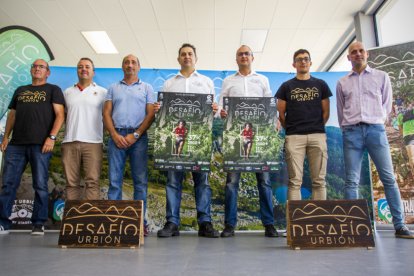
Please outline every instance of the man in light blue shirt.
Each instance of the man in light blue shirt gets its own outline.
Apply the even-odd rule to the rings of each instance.
[[[122,69],[124,73],[124,79],[119,82],[113,84],[109,87],[104,107],[103,116],[104,124],[111,137],[108,143],[109,181],[108,199],[113,200],[122,200],[122,191],[123,177],[127,156],[129,158],[134,189],[133,200],[144,200],[144,215],[146,208],[147,186],[148,180],[147,157],[148,139],[146,131],[150,126],[154,119],[154,110],[153,106],[154,100],[153,89],[151,85],[141,81],[138,77],[140,66],[138,58],[133,55],[128,55],[123,60],[122,65]],[[148,228],[145,221],[144,235],[148,235]]]
[[[390,151],[384,123],[392,107],[392,91],[389,77],[386,72],[370,68],[367,64],[368,53],[361,42],[353,42],[348,49],[348,58],[352,65],[352,71],[338,81],[336,93],[338,118],[343,135],[343,145],[346,177],[345,188],[345,199],[358,199],[358,187],[360,179],[361,166],[364,150],[367,150],[376,167],[384,187],[385,194],[391,213],[395,230],[395,236],[399,238],[414,238],[414,234],[405,226],[400,192],[395,179]]]

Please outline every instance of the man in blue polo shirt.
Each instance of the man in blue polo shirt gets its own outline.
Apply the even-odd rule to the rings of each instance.
[[[147,185],[148,181],[147,158],[148,139],[146,131],[150,126],[154,119],[154,113],[153,106],[154,100],[153,89],[151,85],[141,81],[138,77],[140,66],[139,59],[135,56],[130,54],[123,59],[122,66],[124,77],[121,81],[113,84],[109,87],[104,107],[103,116],[104,124],[111,137],[108,143],[109,181],[108,199],[113,200],[122,200],[122,191],[123,177],[127,156],[129,159],[134,189],[134,200],[144,200],[144,214],[146,209]],[[148,235],[148,228],[145,223],[145,235]]]

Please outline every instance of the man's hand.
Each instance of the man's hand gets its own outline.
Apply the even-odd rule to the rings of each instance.
[[[128,147],[134,144],[138,139],[135,138],[133,134],[128,134],[124,137],[128,144]]]
[[[52,152],[55,144],[55,140],[53,140],[48,137],[48,139],[47,137],[42,148],[42,153],[45,153]]]
[[[157,113],[159,111],[160,107],[160,103],[159,102],[155,102],[153,105],[154,109],[154,112]]]
[[[227,117],[227,113],[225,109],[221,109],[220,114],[221,118],[226,118]]]
[[[276,132],[280,132],[282,129],[282,125],[279,119],[278,118],[276,125]]]
[[[112,137],[112,139],[117,147],[123,149],[128,148],[130,145],[126,138],[126,137],[123,136],[118,134],[119,133],[115,133]]]
[[[8,145],[9,141],[9,140],[8,138],[4,136],[3,139],[2,144],[1,142],[0,148],[2,152],[6,152],[5,151]]]

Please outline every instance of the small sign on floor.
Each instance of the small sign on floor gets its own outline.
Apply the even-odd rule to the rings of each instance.
[[[67,247],[128,247],[132,248],[139,247],[144,243],[143,212],[143,201],[139,200],[68,200],[65,204],[65,208],[62,221],[58,245],[64,248]]]
[[[288,200],[286,213],[287,217],[287,242],[289,246],[296,249],[305,248],[332,247],[361,247],[374,248],[375,244],[371,222],[368,210],[367,202],[364,198],[359,200]]]

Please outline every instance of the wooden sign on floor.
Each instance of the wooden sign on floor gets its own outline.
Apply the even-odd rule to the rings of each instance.
[[[287,217],[287,242],[289,246],[296,249],[303,248],[332,247],[364,247],[371,248],[375,246],[371,221],[369,215],[367,202],[364,198],[359,200],[288,200],[286,213]]]
[[[143,201],[138,200],[67,200],[65,204],[58,245],[62,247],[129,247],[133,248],[138,247],[144,243],[143,212]]]

